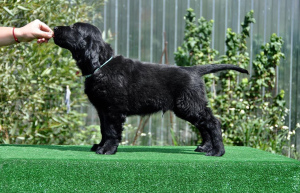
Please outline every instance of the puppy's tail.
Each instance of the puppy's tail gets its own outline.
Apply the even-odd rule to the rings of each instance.
[[[207,65],[197,66],[197,70],[198,72],[201,76],[206,74],[213,73],[220,71],[227,70],[234,70],[243,73],[249,74],[247,70],[239,67],[235,65],[225,64],[209,64],[211,65]]]

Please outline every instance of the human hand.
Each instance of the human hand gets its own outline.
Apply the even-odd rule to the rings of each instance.
[[[37,42],[40,43],[48,42],[51,37],[53,36],[53,32],[50,27],[49,27],[44,23],[37,19],[20,28],[16,28],[14,33],[18,40],[22,42],[28,42],[34,40],[32,39],[37,39]]]

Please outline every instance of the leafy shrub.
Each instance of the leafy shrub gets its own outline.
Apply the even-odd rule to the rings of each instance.
[[[86,98],[82,90],[82,84],[76,74],[78,70],[69,52],[60,48],[50,41],[48,44],[39,45],[34,42],[17,44],[0,48],[1,55],[0,62],[0,143],[41,144],[78,144],[80,139],[79,134],[85,135],[84,131],[82,131],[84,114],[80,114],[76,109],[81,108],[86,104]],[[58,25],[67,25],[79,21],[88,21],[95,17],[100,18],[99,14],[91,14],[102,5],[100,1],[91,1],[89,2],[78,0],[63,1],[59,0],[47,0],[42,3],[38,0],[29,1],[23,1],[16,0],[2,2],[0,10],[0,18],[1,26],[10,26],[21,27],[34,20],[39,19],[47,24],[51,27]],[[65,90],[68,84],[72,93],[71,102],[71,111],[67,115],[64,100]]]
[[[260,47],[263,50],[258,54],[253,62],[253,74],[250,78],[239,75],[233,71],[224,72],[220,73],[219,77],[211,74],[203,78],[206,82],[209,101],[214,113],[222,121],[223,137],[225,143],[235,145],[243,145],[250,146],[273,152],[282,152],[285,146],[289,145],[289,130],[284,121],[288,111],[285,107],[284,92],[282,89],[277,95],[275,92],[275,85],[276,69],[284,55],[281,51],[283,40],[275,34],[270,37],[270,42]],[[216,59],[218,52],[210,47],[211,43],[210,39],[213,21],[206,21],[202,16],[196,24],[195,14],[192,9],[188,9],[185,18],[186,24],[184,42],[175,54],[175,60],[178,65],[189,66],[213,63],[221,63],[234,64],[247,69],[250,59],[247,50],[246,40],[249,36],[250,24],[255,22],[252,11],[246,14],[244,22],[241,24],[242,30],[239,35],[228,28],[225,42],[227,47],[226,54]]]

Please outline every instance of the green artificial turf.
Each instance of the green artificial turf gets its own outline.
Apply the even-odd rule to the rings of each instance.
[[[300,192],[300,162],[292,159],[259,150],[246,147],[226,147],[226,154],[222,157],[208,157],[203,154],[194,152],[195,147],[160,147],[120,146],[116,155],[97,155],[89,150],[90,146],[32,146],[10,145],[0,145],[0,192]]]

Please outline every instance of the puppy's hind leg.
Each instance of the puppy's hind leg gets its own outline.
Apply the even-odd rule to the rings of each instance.
[[[221,125],[218,119],[214,117],[213,113],[207,106],[207,102],[205,98],[205,94],[204,89],[197,89],[203,92],[194,92],[194,90],[188,90],[188,89],[184,92],[182,91],[181,95],[177,98],[173,109],[175,114],[179,117],[191,123],[196,126],[199,130],[202,137],[203,141],[202,145],[198,146],[195,151],[200,152],[206,152],[206,156],[222,156],[225,152],[222,137],[221,129]]]
[[[199,129],[202,139],[202,144],[195,149],[196,152],[206,152],[207,157],[208,156],[222,156],[225,152],[224,146],[223,143],[221,129],[221,125],[218,119],[214,117],[210,109],[206,107],[201,110],[201,113],[196,113],[196,110],[192,112],[194,113],[182,113],[182,111],[175,111],[176,115],[185,120],[188,121],[194,125]]]
[[[178,98],[175,104],[174,113],[179,117],[182,119],[187,121],[194,125],[199,131],[201,135],[202,140],[202,144],[198,146],[197,147],[194,151],[199,152],[205,152],[207,153],[212,150],[213,147],[210,134],[207,130],[206,125],[201,123],[205,123],[205,119],[203,113],[198,113],[201,112],[205,107],[207,102],[197,95],[191,96],[187,94],[183,93],[182,97]],[[194,99],[200,99],[198,100],[194,101],[196,100]]]
[[[208,151],[206,155],[209,156],[220,156],[224,155],[225,151],[222,137],[221,124],[219,120],[214,116],[211,110],[207,106],[204,111],[203,117],[205,121],[200,124],[202,126],[208,129],[205,131],[207,131],[211,139],[212,145],[212,149]]]

